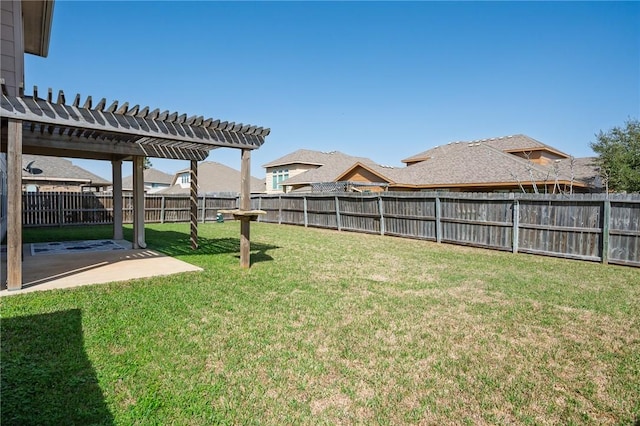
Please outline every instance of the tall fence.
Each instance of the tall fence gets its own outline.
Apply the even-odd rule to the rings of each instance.
[[[253,208],[260,208],[268,213],[259,219],[264,222],[298,225],[414,238],[515,252],[520,252],[640,267],[640,195],[582,194],[571,195],[467,193],[383,193],[374,195],[348,194],[263,195],[253,200]]]
[[[381,193],[377,194],[328,193],[314,194],[261,195],[252,197],[252,208],[267,211],[259,220],[263,222],[324,228],[414,238],[515,252],[521,252],[640,267],[640,195],[582,194],[571,195],[468,193]],[[23,200],[23,226],[59,226],[79,224],[107,224],[113,221],[113,200],[111,194],[77,193],[25,193]],[[145,199],[145,222],[188,222],[190,217],[189,197],[178,195],[147,195]],[[232,209],[238,206],[238,198],[231,196],[201,196],[198,201],[198,221],[215,222],[219,209]],[[133,197],[125,195],[123,202],[124,221],[129,224],[133,219]]]

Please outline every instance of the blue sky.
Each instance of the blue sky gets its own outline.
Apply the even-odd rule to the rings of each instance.
[[[324,151],[338,150],[356,156],[366,156],[381,164],[401,166],[402,159],[432,147],[454,141],[479,139],[523,133],[577,157],[593,155],[588,143],[595,140],[594,134],[640,116],[640,2],[315,2],[77,2],[56,0],[49,57],[26,56],[27,94],[32,87],[62,89],[69,99],[78,94],[186,113],[272,128],[266,143],[252,155],[252,175],[265,177],[261,165],[300,148]],[[240,169],[240,155],[237,150],[217,149],[208,158]],[[188,167],[187,161],[152,159],[153,166],[170,173]],[[105,178],[110,178],[110,163],[73,160]],[[123,172],[130,175],[130,165]]]

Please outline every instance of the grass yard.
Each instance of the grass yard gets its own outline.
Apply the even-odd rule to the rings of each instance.
[[[30,293],[1,298],[1,425],[46,424],[191,425],[232,424],[640,424],[640,269],[500,252],[389,237],[256,223],[252,225],[252,269],[239,269],[239,223],[200,225],[201,247],[196,253],[189,250],[188,224],[147,226],[148,246],[204,268],[204,272],[55,291]],[[110,237],[109,227],[27,230],[25,241]]]

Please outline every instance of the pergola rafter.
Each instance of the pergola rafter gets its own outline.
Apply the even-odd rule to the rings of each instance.
[[[210,150],[222,147],[246,149],[257,149],[263,144],[271,129],[198,116],[187,117],[184,113],[154,110],[147,106],[141,108],[138,104],[130,108],[128,103],[115,100],[106,108],[107,102],[103,97],[94,107],[91,95],[82,103],[82,96],[78,93],[71,104],[66,104],[66,97],[63,91],[59,90],[55,103],[52,89],[47,90],[46,98],[40,98],[36,86],[31,96],[9,96],[4,86],[0,107],[1,117],[19,120],[23,123],[24,153],[43,148],[75,151],[78,143],[87,142],[86,151],[104,154],[105,159],[118,155],[141,155],[162,158],[169,158],[202,161]]]

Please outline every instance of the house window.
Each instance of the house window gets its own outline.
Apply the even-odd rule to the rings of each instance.
[[[279,170],[274,170],[272,173],[272,189],[275,190],[281,189],[281,182],[289,178],[289,173],[288,169],[277,169]]]
[[[190,175],[189,173],[185,173],[180,175],[180,181],[183,185],[184,184],[190,183]]]

